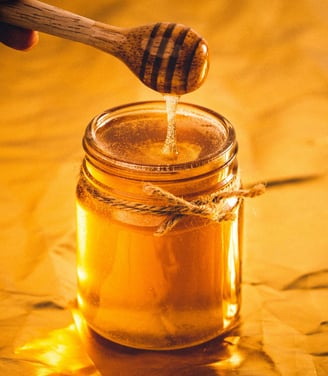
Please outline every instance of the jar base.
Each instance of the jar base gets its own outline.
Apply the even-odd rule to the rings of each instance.
[[[144,350],[167,351],[172,350],[176,350],[193,347],[205,343],[222,335],[228,332],[238,324],[239,320],[239,315],[228,320],[224,320],[224,327],[218,327],[220,323],[217,319],[215,322],[207,319],[207,325],[205,326],[206,321],[200,321],[199,313],[195,311],[195,316],[189,320],[194,324],[188,324],[185,319],[183,326],[179,325],[174,325],[164,318],[157,317],[160,323],[155,330],[145,330],[140,320],[131,320],[129,325],[119,327],[119,325],[111,326],[111,330],[98,329],[106,327],[101,322],[99,326],[87,322],[88,327],[99,336],[109,341],[126,347]],[[149,326],[149,320],[146,320],[148,328]],[[197,325],[197,322],[202,323],[202,325]],[[195,325],[195,317],[197,318]],[[114,317],[121,317],[115,315]]]

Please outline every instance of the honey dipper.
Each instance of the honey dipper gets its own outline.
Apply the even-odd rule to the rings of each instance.
[[[201,36],[192,29],[181,24],[169,23],[159,23],[130,28],[120,28],[95,21],[36,0],[19,0],[0,3],[0,21],[9,24],[46,33],[85,44],[102,50],[118,58],[129,67],[132,72],[146,85],[152,89],[164,94],[182,95],[198,88],[205,79],[209,65],[208,56],[208,50],[206,42]]]

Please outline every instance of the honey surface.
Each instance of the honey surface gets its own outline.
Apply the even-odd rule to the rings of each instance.
[[[177,114],[176,120],[177,146],[178,152],[172,162],[171,156],[162,151],[165,142],[167,129],[167,120],[165,114],[156,116],[150,115],[140,119],[128,116],[119,123],[113,122],[108,126],[101,127],[97,132],[98,145],[104,153],[112,158],[122,161],[148,165],[155,164],[173,164],[191,162],[196,161],[210,155],[215,155],[221,150],[226,137],[224,127],[215,123],[211,126],[202,118],[190,120],[187,115]]]

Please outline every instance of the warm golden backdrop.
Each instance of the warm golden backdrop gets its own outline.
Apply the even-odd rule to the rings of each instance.
[[[228,374],[232,368],[241,374],[276,375],[324,375],[328,373],[327,347],[328,293],[328,176],[328,2],[323,0],[274,0],[200,1],[196,0],[138,1],[65,1],[53,0],[52,4],[97,20],[119,26],[133,26],[160,21],[180,22],[193,27],[206,38],[210,46],[211,66],[207,82],[198,90],[182,99],[220,111],[236,126],[240,148],[239,158],[245,183],[317,175],[317,179],[271,187],[264,196],[247,202],[244,268],[244,300],[243,323],[239,340],[242,362],[216,364],[213,358],[199,359],[200,373],[193,373],[184,357],[183,365],[186,375]],[[160,95],[143,86],[122,63],[110,56],[86,46],[41,34],[38,46],[26,54],[0,45],[0,207],[1,213],[0,250],[0,373],[8,375],[25,374],[67,374],[73,367],[71,362],[53,363],[42,357],[43,364],[39,363],[38,352],[13,354],[12,350],[36,339],[46,337],[51,329],[61,329],[73,321],[67,306],[75,291],[74,191],[82,155],[81,140],[86,125],[93,116],[107,108],[132,101],[161,99]],[[96,372],[83,357],[71,331],[66,330],[57,341],[70,341],[70,351],[76,350],[81,362],[73,368],[77,375],[87,364],[90,376]],[[157,370],[156,376],[170,374]],[[132,374],[122,368],[122,374]],[[127,364],[128,356],[121,365]]]

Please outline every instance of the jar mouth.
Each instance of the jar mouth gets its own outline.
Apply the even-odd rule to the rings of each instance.
[[[166,105],[164,101],[145,101],[125,104],[105,111],[91,120],[86,130],[83,145],[90,162],[103,170],[114,169],[116,174],[124,176],[126,172],[139,174],[140,180],[143,175],[162,176],[182,173],[188,170],[188,176],[197,175],[223,167],[233,160],[237,152],[236,134],[233,127],[228,120],[218,113],[201,106],[182,102],[178,104],[176,117],[178,156],[176,160],[171,159],[161,153],[161,149],[164,145],[167,128],[167,118]]]

